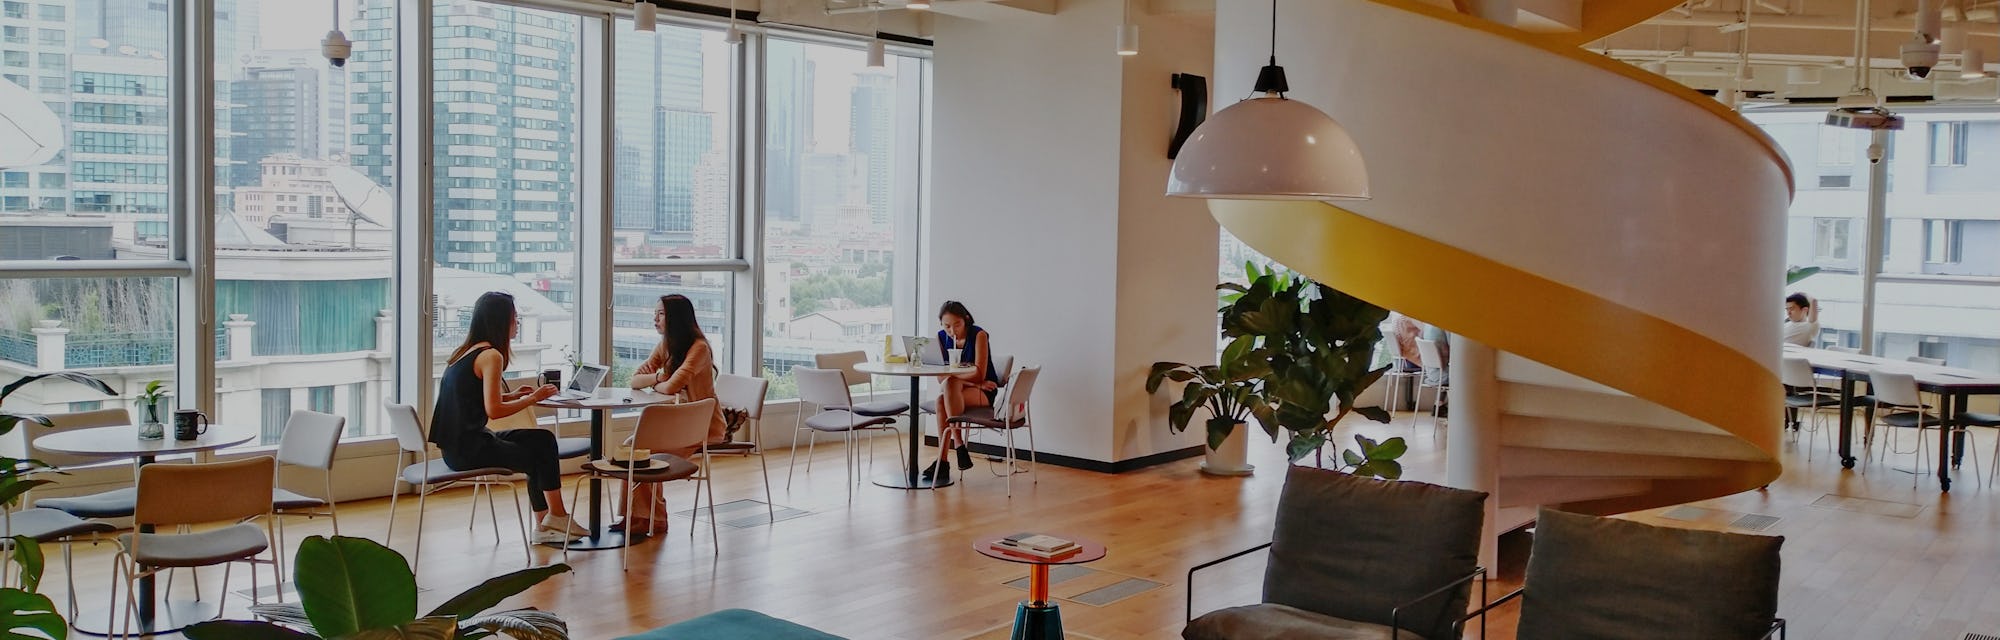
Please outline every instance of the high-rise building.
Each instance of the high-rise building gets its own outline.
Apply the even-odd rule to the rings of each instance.
[[[850,94],[850,151],[866,168],[865,190],[870,222],[877,225],[887,225],[890,221],[891,179],[893,152],[896,134],[894,118],[895,78],[883,73],[862,72],[857,74],[855,84]]]
[[[317,131],[311,134],[316,137],[321,159],[346,159],[348,145],[349,101],[347,88],[349,67],[332,67],[317,49],[270,49],[253,51],[246,56],[240,68],[242,73],[272,69],[304,69],[313,71],[319,80],[317,92],[321,99],[311,107],[317,110]],[[248,127],[238,126],[239,131]]]
[[[232,162],[228,169],[230,187],[256,186],[267,172],[260,165],[264,159],[281,155],[310,159],[324,159],[326,155],[322,146],[321,72],[318,68],[298,66],[245,68],[231,84],[232,102],[232,127],[243,136],[231,146]]]
[[[767,60],[764,206],[767,218],[774,221],[800,221],[805,217],[800,182],[804,156],[812,151],[812,127],[815,70],[813,62],[806,58],[804,43],[775,39],[767,41]]]
[[[434,115],[437,131],[434,152],[434,254],[439,267],[509,275],[524,280],[572,271],[575,246],[577,123],[578,30],[574,17],[495,4],[438,1],[433,7]],[[351,85],[357,125],[353,164],[364,167],[379,184],[388,184],[389,119],[374,116],[392,100],[392,78],[385,73],[358,77]],[[355,69],[358,76],[379,68],[387,70],[393,29],[355,28],[356,52],[383,63]],[[369,0],[361,5],[363,24],[379,9],[393,7],[391,0]]]
[[[614,201],[613,224],[618,229],[644,231],[670,244],[688,244],[694,217],[694,172],[697,163],[713,145],[713,115],[704,111],[702,31],[667,26],[656,32],[620,32],[617,38],[615,155],[615,181],[619,186]]]
[[[376,184],[386,188],[395,184],[393,142],[395,134],[395,44],[393,37],[397,7],[395,0],[358,0],[346,22],[354,46],[345,68],[349,74],[345,90],[347,103],[346,134],[343,139],[352,166]]]

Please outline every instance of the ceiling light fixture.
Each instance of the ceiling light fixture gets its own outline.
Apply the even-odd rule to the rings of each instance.
[[[651,32],[656,31],[657,23],[657,7],[649,0],[635,0],[634,7],[634,31]]]
[[[932,3],[927,0],[911,0],[906,4],[906,8],[912,10],[928,10],[932,8]]]
[[[724,42],[732,45],[742,43],[742,33],[737,26],[736,19],[737,15],[736,10],[736,0],[731,0],[729,8],[729,18],[727,27],[724,34]]]
[[[867,48],[867,66],[871,68],[882,68],[886,66],[886,57],[885,44],[881,37],[880,22],[881,7],[879,0],[877,0],[872,22],[874,35]]]
[[[1276,63],[1277,1],[1272,0],[1270,64],[1260,70],[1253,91],[1261,95],[1245,99],[1214,114],[1192,133],[1173,164],[1166,191],[1169,196],[1226,199],[1318,200],[1364,200],[1369,198],[1368,178],[1363,157],[1346,130],[1330,116],[1308,104],[1284,97],[1289,88],[1283,68]]]
[[[1134,56],[1138,54],[1139,27],[1131,21],[1130,12],[1131,0],[1124,0],[1122,20],[1116,31],[1117,48],[1116,53],[1121,56]]]

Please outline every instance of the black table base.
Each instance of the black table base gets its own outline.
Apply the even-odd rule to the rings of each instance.
[[[873,483],[881,487],[909,490],[934,489],[952,485],[953,481],[949,478],[930,480],[923,479],[920,474],[920,457],[923,432],[920,413],[920,379],[912,376],[910,383],[908,438],[908,458],[910,463],[904,475],[898,476],[894,475],[876,478]]]
[[[174,632],[191,625],[217,617],[221,611],[221,604],[197,601],[179,600],[168,600],[153,607],[150,618],[144,615],[135,616],[129,627],[133,635],[153,635]],[[88,609],[80,612],[77,619],[70,622],[72,628],[81,633],[103,637],[121,634],[125,628],[125,609],[122,603],[111,609]]]

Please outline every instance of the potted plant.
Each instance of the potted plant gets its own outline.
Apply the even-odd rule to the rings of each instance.
[[[8,561],[20,568],[18,587],[0,587],[0,634],[0,638],[48,638],[58,640],[67,637],[68,625],[51,600],[38,592],[43,563],[39,543],[28,536],[14,536]],[[0,507],[10,514],[26,493],[36,487],[50,483],[35,476],[60,472],[38,460],[0,457]],[[108,395],[116,395],[109,385],[87,374],[76,372],[58,372],[26,376],[0,388],[0,405],[4,405],[5,399],[24,386],[48,378],[63,379],[90,387]],[[53,422],[45,415],[0,409],[0,435],[8,434],[23,422],[48,426]]]
[[[1234,340],[1224,349],[1216,365],[1200,366],[1170,362],[1154,362],[1146,387],[1148,393],[1156,393],[1167,380],[1183,384],[1180,397],[1169,407],[1169,429],[1176,434],[1184,431],[1198,411],[1206,410],[1210,417],[1205,421],[1207,452],[1201,469],[1204,473],[1229,476],[1249,475],[1255,468],[1247,463],[1247,438],[1244,431],[1238,429],[1252,413],[1252,407],[1264,403],[1261,393],[1262,377],[1270,371],[1261,360],[1250,356],[1256,340],[1246,337]]]
[[[294,565],[299,602],[255,605],[251,612],[272,622],[221,620],[198,623],[181,631],[190,640],[306,640],[315,638],[472,640],[503,635],[519,640],[568,640],[567,625],[559,616],[530,608],[480,615],[489,608],[556,575],[570,571],[570,566],[561,563],[516,571],[486,581],[450,599],[421,617],[417,615],[417,586],[406,559],[388,547],[364,538],[311,536],[301,543]]]
[[[1281,430],[1290,435],[1286,448],[1289,459],[1295,463],[1312,453],[1317,458],[1335,424],[1352,412],[1380,423],[1390,423],[1390,413],[1381,407],[1355,407],[1356,398],[1383,375],[1388,367],[1372,368],[1374,349],[1383,337],[1379,328],[1389,312],[1345,293],[1275,267],[1264,269],[1246,264],[1249,284],[1222,283],[1221,333],[1232,342],[1249,339],[1254,346],[1243,356],[1259,362],[1262,401],[1248,404],[1250,413],[1276,442]],[[1362,462],[1393,462],[1405,448],[1400,438],[1393,438],[1357,454]],[[1344,451],[1339,459],[1363,474],[1389,466],[1357,464]]]
[[[144,388],[143,392],[137,395],[138,404],[141,415],[141,421],[139,435],[140,439],[161,439],[164,434],[163,419],[167,412],[167,401],[170,395],[164,388],[164,382],[160,380],[151,380]]]

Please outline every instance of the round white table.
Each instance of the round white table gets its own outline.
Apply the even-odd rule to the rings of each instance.
[[[593,461],[603,459],[606,417],[611,411],[676,402],[675,396],[657,393],[648,390],[606,389],[591,397],[579,399],[551,397],[536,405],[547,408],[587,411],[591,413],[590,448],[588,458]],[[642,532],[619,533],[604,531],[601,497],[602,481],[593,475],[589,480],[590,508],[589,536],[567,542],[567,548],[575,550],[592,550],[615,549],[643,540],[646,535]],[[564,546],[550,542],[550,546]]]
[[[920,475],[917,464],[923,435],[920,419],[920,379],[928,377],[941,378],[971,371],[972,367],[968,364],[956,367],[907,363],[864,362],[854,365],[855,372],[873,375],[910,377],[908,458],[911,462],[905,476],[894,475],[876,478],[873,482],[879,486],[911,490],[935,488],[949,486],[953,483],[948,477],[934,480],[923,479]]]
[[[212,422],[204,434],[193,440],[175,440],[171,424],[166,426],[166,437],[152,440],[139,439],[137,426],[125,425],[72,430],[36,437],[33,443],[37,449],[72,455],[108,458],[135,458],[140,466],[154,463],[159,456],[206,452],[244,444],[257,438],[260,430],[254,426]],[[215,616],[216,608],[193,601],[168,602],[163,612],[156,604],[154,577],[149,575],[138,579],[138,614],[134,630],[143,635],[172,632]],[[113,623],[117,607],[80,613],[71,623],[78,632],[107,637],[125,627]],[[155,532],[151,525],[141,525],[138,530],[143,534]]]

